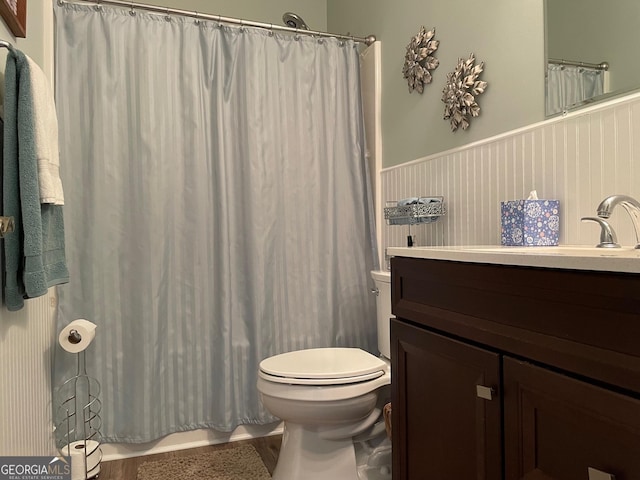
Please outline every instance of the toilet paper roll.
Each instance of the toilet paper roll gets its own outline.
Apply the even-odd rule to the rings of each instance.
[[[60,451],[61,455],[71,457],[71,480],[82,480],[94,477],[100,472],[100,464],[102,453],[98,441],[88,440],[86,443],[86,454],[85,451],[85,441],[77,441],[64,446]],[[85,456],[86,458],[86,468],[85,465]]]
[[[89,321],[84,319],[76,319],[63,328],[59,335],[59,342],[63,349],[71,353],[78,353],[85,350],[91,343],[95,337],[95,333],[96,325]]]

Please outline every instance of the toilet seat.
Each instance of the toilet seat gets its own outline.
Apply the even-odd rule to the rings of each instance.
[[[378,378],[385,374],[387,363],[363,350],[356,348],[317,348],[290,352],[267,358],[260,363],[259,376],[265,380],[283,384],[319,386],[326,385],[343,385],[368,381]]]
[[[284,377],[271,375],[260,371],[259,376],[265,380],[276,383],[299,385],[321,386],[334,385],[344,385],[372,380],[378,378],[384,374],[384,371],[379,371],[368,374],[351,377],[345,377],[336,379],[332,378],[325,379],[317,378],[308,378]]]

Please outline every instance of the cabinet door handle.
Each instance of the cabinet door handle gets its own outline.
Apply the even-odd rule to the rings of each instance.
[[[591,467],[588,467],[588,479],[591,480],[615,480],[615,475],[609,474]]]
[[[492,400],[495,393],[495,391],[493,388],[481,385],[476,385],[476,391],[477,397],[487,400]]]

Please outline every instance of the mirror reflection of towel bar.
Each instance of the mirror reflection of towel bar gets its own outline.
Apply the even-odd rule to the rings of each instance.
[[[6,234],[13,232],[15,228],[14,221],[14,217],[8,217],[0,216],[0,238],[4,238]]]

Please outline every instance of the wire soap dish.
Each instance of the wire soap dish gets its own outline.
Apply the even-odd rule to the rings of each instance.
[[[446,208],[443,196],[434,196],[432,197],[416,197],[398,201],[387,201],[384,210],[384,217],[388,225],[415,225],[420,224],[433,223],[446,214]]]

